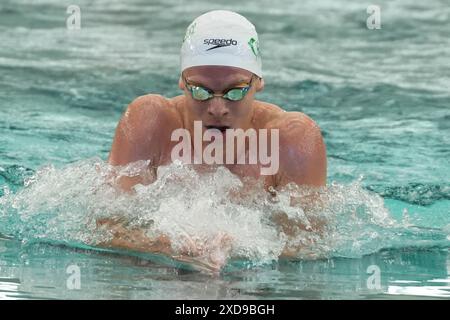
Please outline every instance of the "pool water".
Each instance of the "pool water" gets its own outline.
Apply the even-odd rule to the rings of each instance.
[[[276,5],[271,1],[248,2],[182,1],[78,1],[81,11],[81,30],[66,30],[68,1],[37,0],[3,0],[0,9],[0,299],[211,299],[402,299],[425,298],[448,299],[450,295],[450,10],[446,0],[432,0],[420,4],[412,0],[376,2],[381,6],[381,30],[366,29],[367,5],[358,1],[288,1]],[[261,192],[254,192],[247,204],[227,201],[226,192],[240,186],[239,181],[224,169],[203,177],[177,164],[161,169],[156,184],[138,187],[136,196],[117,195],[103,182],[111,168],[105,163],[118,120],[130,101],[145,93],[160,93],[170,97],[182,94],[177,86],[179,70],[179,50],[186,26],[200,13],[219,8],[237,11],[250,19],[259,31],[266,88],[256,97],[292,111],[302,111],[314,119],[322,129],[328,152],[328,185],[321,194],[329,206],[318,214],[327,219],[329,226],[323,238],[302,234],[295,239],[306,245],[296,260],[275,259],[285,240],[264,220],[268,210],[274,209]],[[95,228],[95,218],[113,216],[120,212],[142,227],[152,221],[175,238],[184,233],[207,242],[215,232],[225,231],[234,237],[233,251],[220,275],[160,256],[115,250],[99,250],[95,245],[106,236]],[[281,192],[279,206],[286,210],[289,191]],[[141,162],[123,170],[139,170]]]

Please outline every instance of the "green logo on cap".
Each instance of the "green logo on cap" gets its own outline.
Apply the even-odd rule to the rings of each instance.
[[[191,24],[188,28],[186,32],[185,36],[183,40],[183,44],[184,42],[184,41],[194,33],[196,25],[196,22],[195,22]]]
[[[248,42],[249,46],[257,59],[260,53],[259,46],[259,41],[252,37]]]

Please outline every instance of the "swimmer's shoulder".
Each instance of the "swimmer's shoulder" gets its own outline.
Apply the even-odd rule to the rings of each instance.
[[[282,116],[285,111],[277,105],[262,101],[258,100],[254,100],[254,108],[253,121],[255,126],[261,128],[265,128],[272,121]]]
[[[279,129],[281,134],[285,133],[289,135],[297,135],[299,134],[304,135],[308,132],[308,136],[315,135],[321,136],[321,130],[315,121],[307,115],[301,112],[295,111],[286,111],[277,105],[261,101],[256,101],[255,116],[259,117],[260,126],[269,129]]]
[[[277,129],[279,136],[279,172],[274,176],[275,185],[281,186],[293,181],[299,185],[325,186],[326,182],[326,148],[320,128],[313,119],[301,112],[290,112],[282,110],[277,106],[266,105],[263,110],[272,117],[266,123],[264,128],[270,130]]]
[[[128,106],[117,126],[111,151],[108,161],[114,165],[121,165],[144,159],[151,159],[153,164],[159,164],[166,159],[171,142],[170,138],[173,131],[181,126],[181,121],[173,105],[170,100],[160,95],[154,94],[148,94],[134,99]]]
[[[138,97],[130,103],[124,115],[125,117],[129,117],[137,126],[154,125],[159,126],[166,125],[177,127],[182,127],[182,119],[174,102],[173,99],[167,98],[159,94],[147,94]]]

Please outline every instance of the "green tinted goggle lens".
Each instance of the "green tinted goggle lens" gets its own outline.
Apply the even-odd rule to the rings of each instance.
[[[194,86],[191,90],[193,98],[197,100],[199,100],[203,101],[208,99],[211,97],[211,93],[209,92],[205,89],[201,87]]]
[[[240,88],[232,89],[225,94],[224,97],[232,101],[237,101],[243,99],[249,88],[247,87],[243,88]]]
[[[233,101],[237,101],[242,100],[248,91],[250,87],[245,87],[243,88],[237,88],[229,90],[227,93],[222,96],[224,98]],[[209,99],[213,97],[214,95],[207,90],[201,87],[195,86],[194,85],[191,89],[192,94],[193,98],[197,100],[204,101]]]

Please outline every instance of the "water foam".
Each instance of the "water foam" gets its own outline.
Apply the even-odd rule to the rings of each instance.
[[[266,263],[277,259],[287,247],[294,258],[305,259],[327,258],[333,256],[360,257],[387,247],[409,245],[412,241],[423,240],[430,245],[437,241],[446,240],[446,236],[438,232],[415,230],[392,218],[381,197],[363,188],[360,179],[349,185],[333,183],[322,189],[301,188],[291,184],[278,191],[266,192],[258,181],[242,181],[223,167],[200,174],[192,167],[176,163],[158,169],[158,179],[150,185],[137,185],[133,194],[121,192],[115,187],[116,178],[123,176],[135,176],[143,173],[149,165],[149,161],[140,161],[121,167],[113,167],[97,157],[75,163],[59,169],[52,166],[42,168],[24,180],[24,187],[15,193],[7,190],[0,200],[0,233],[12,235],[25,241],[41,240],[62,242],[71,245],[83,244],[93,246],[107,242],[113,238],[108,228],[99,227],[97,222],[102,219],[113,219],[122,221],[127,230],[143,230],[149,238],[161,235],[168,235],[175,251],[180,251],[189,244],[207,251],[220,244],[214,243],[219,235],[226,235],[231,249],[221,258],[242,258],[257,263]],[[291,206],[293,198],[301,200],[313,197],[319,205],[310,207],[309,203]],[[278,225],[277,218],[288,219],[284,227]]]

